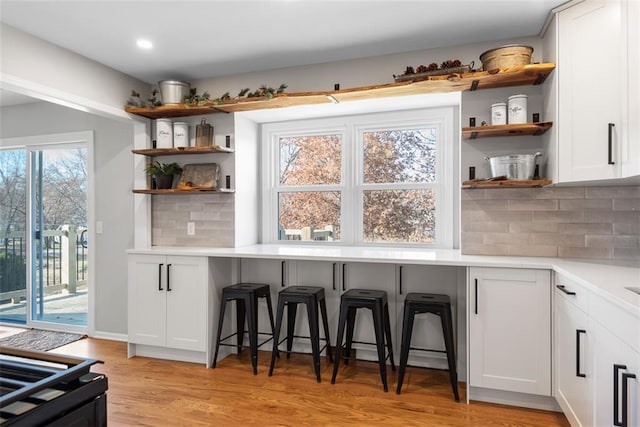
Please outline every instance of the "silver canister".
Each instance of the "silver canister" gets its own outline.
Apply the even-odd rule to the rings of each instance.
[[[214,130],[213,126],[207,123],[205,118],[202,118],[201,123],[196,126],[196,147],[213,146]]]

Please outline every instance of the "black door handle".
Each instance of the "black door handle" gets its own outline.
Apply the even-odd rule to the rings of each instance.
[[[619,364],[614,364],[613,367],[613,394],[614,392],[613,401],[613,426],[623,426],[622,421],[619,421],[619,374],[619,370],[626,370],[628,366]]]
[[[158,265],[158,289],[159,291],[163,291],[164,290],[162,287],[162,267],[165,265],[162,263]]]
[[[575,292],[566,290],[565,286],[563,285],[557,285],[556,287],[561,291],[566,294],[569,295],[576,295],[576,293]]]
[[[475,302],[475,313],[477,316],[478,312],[478,279],[474,279],[475,281]]]
[[[346,264],[343,263],[342,266],[342,290],[345,291],[346,289]]]
[[[613,146],[613,129],[615,125],[614,123],[608,123],[608,164],[610,165],[614,165],[615,163],[613,160],[613,152],[612,154]]]
[[[281,264],[281,287],[285,287],[285,271],[286,261],[282,261]]]
[[[631,373],[623,373],[622,378],[622,414],[621,427],[629,427],[628,420],[628,415],[629,411],[628,406],[628,378],[636,378],[636,375]]]
[[[336,272],[337,263],[334,262],[332,266],[332,289],[335,290],[336,290],[336,278],[337,270]]]
[[[586,335],[586,330],[578,329],[576,331],[576,376],[579,377],[585,378],[587,374],[581,373],[580,366],[581,365],[580,360],[580,353],[581,355],[580,344],[581,342],[580,337],[581,333]]]
[[[403,291],[402,291],[403,273],[403,265],[399,266],[399,294],[402,295]]]
[[[167,291],[171,291],[172,290],[170,286],[170,268],[172,264],[167,264]]]

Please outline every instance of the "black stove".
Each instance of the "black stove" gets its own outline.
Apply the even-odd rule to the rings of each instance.
[[[107,406],[106,391],[108,387],[107,378],[102,374],[90,372],[91,366],[100,362],[96,360],[60,355],[53,353],[23,350],[0,346],[0,426],[107,426]]]

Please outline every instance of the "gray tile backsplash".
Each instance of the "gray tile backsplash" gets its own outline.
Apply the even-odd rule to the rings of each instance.
[[[609,187],[548,187],[536,189],[462,189],[461,250],[464,254],[564,257],[571,258],[597,258],[640,261],[640,186],[613,186]]]
[[[235,246],[234,199],[233,195],[225,194],[198,194],[194,195],[159,195],[153,196],[152,205],[152,246],[192,246],[215,247],[231,247]],[[195,235],[187,235],[187,222],[195,222]]]

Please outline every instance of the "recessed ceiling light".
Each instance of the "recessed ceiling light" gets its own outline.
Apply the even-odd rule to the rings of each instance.
[[[152,42],[146,39],[138,39],[136,42],[137,46],[142,49],[146,49],[147,50],[152,48],[153,46]]]

